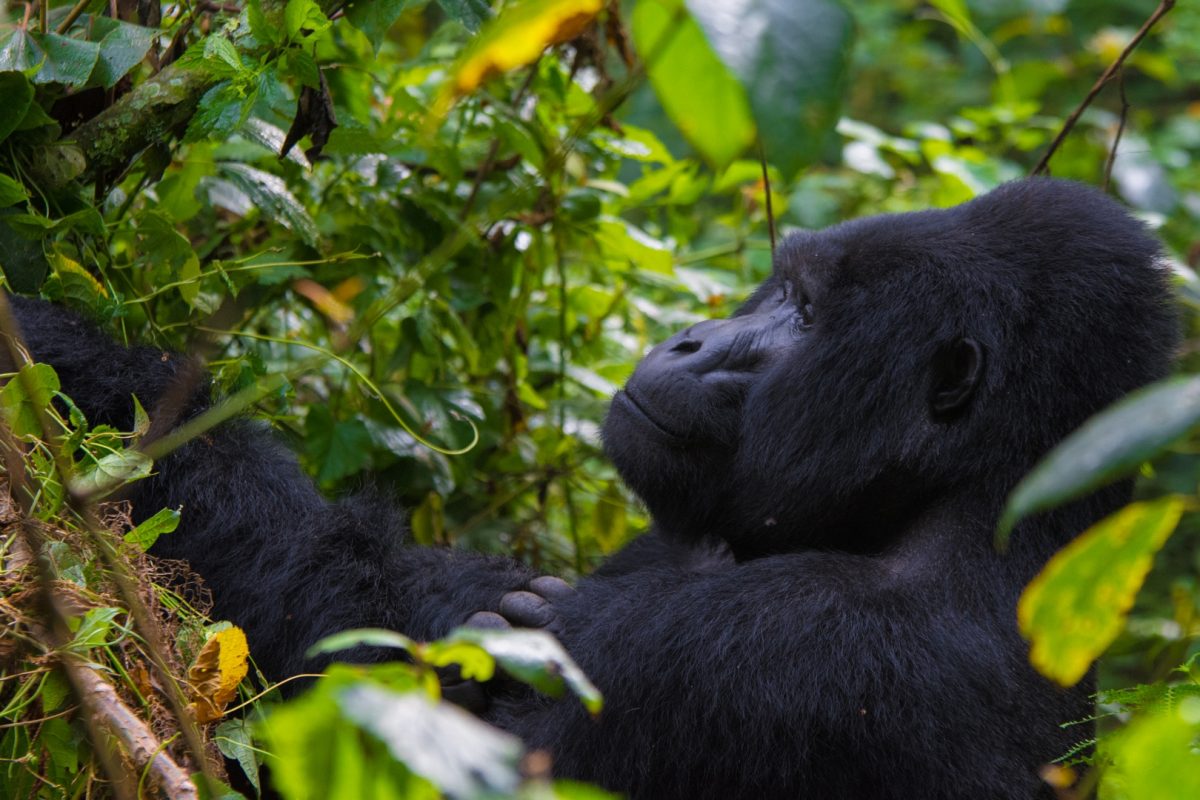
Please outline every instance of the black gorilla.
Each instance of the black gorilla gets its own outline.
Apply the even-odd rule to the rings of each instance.
[[[1059,724],[1090,714],[1089,685],[1059,691],[1032,671],[1014,624],[1018,592],[1053,552],[1081,530],[1128,501],[1127,482],[1020,525],[1006,556],[994,551],[991,538],[1005,496],[1037,460],[1092,413],[1167,372],[1176,336],[1168,283],[1155,240],[1116,204],[1092,189],[1056,180],[1016,182],[954,209],[864,219],[786,239],[772,275],[732,319],[695,325],[651,351],[614,402],[605,426],[606,450],[654,515],[655,529],[570,592],[550,592],[519,564],[462,552],[406,547],[399,515],[373,500],[325,501],[260,425],[239,421],[188,445],[132,490],[138,515],[182,504],[185,524],[155,546],[160,555],[188,558],[215,591],[217,614],[245,626],[258,662],[274,678],[307,669],[301,654],[320,636],[353,626],[385,626],[419,637],[438,637],[479,610],[551,628],[606,695],[605,712],[593,721],[575,700],[553,701],[516,688],[497,691],[488,718],[554,755],[555,771],[643,797],[1029,798],[1043,791],[1036,771],[1091,732]],[[15,302],[32,354],[57,367],[66,391],[95,419],[129,426],[131,389],[151,409],[182,362],[153,350],[124,350],[64,312],[30,301]]]

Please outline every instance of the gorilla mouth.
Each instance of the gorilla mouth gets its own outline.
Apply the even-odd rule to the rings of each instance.
[[[649,412],[628,387],[615,394],[614,401],[624,401],[624,405],[632,411],[634,415],[640,418],[665,437],[680,443],[686,443],[689,439],[677,431],[665,425]]]

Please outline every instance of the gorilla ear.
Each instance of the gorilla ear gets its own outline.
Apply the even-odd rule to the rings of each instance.
[[[965,410],[984,373],[984,349],[975,339],[963,338],[942,345],[935,354],[932,364],[932,381],[929,402],[934,419],[945,420]]]

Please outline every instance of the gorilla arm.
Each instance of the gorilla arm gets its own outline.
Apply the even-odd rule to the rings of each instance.
[[[274,680],[321,666],[305,660],[304,652],[323,636],[354,627],[386,627],[421,640],[443,635],[480,608],[497,608],[502,594],[522,587],[535,574],[510,560],[458,551],[410,546],[402,514],[393,504],[369,496],[330,501],[322,497],[293,457],[261,423],[238,419],[202,435],[155,464],[153,475],[128,487],[136,521],[167,507],[182,509],[180,528],[158,540],[152,554],[187,560],[214,593],[214,615],[244,627],[257,663]],[[11,297],[11,302],[32,358],[53,365],[67,394],[94,424],[107,423],[128,431],[132,426],[134,393],[156,422],[169,415],[184,419],[205,409],[208,395],[207,378],[187,380],[187,360],[151,348],[124,348],[73,313],[44,302]],[[192,384],[191,398],[179,398],[176,415],[160,409],[160,401],[177,386]],[[339,655],[340,660],[375,661],[395,656],[384,649],[363,648]]]
[[[762,558],[706,573],[667,567],[582,582],[574,594],[554,602],[562,642],[605,695],[604,712],[592,721],[573,699],[538,704],[527,697],[498,698],[493,705],[493,720],[553,754],[556,775],[594,781],[642,797],[775,796],[782,797],[1031,797],[1039,784],[1035,768],[1065,752],[1075,731],[1033,732],[1011,721],[1030,718],[1015,706],[1062,704],[1067,699],[1049,687],[1033,691],[1023,646],[997,616],[965,614],[942,580],[900,580],[873,557],[811,552]],[[1014,752],[1029,756],[1017,764],[997,756]]]

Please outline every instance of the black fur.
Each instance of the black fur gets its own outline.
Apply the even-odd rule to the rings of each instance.
[[[608,453],[655,517],[655,531],[553,604],[553,629],[606,695],[605,711],[592,721],[577,702],[507,690],[494,699],[490,719],[553,754],[556,774],[590,780],[640,797],[1027,798],[1044,793],[1036,771],[1091,731],[1059,724],[1090,714],[1089,683],[1062,691],[1033,673],[1014,623],[1018,592],[1057,548],[1130,497],[1127,482],[1020,525],[1004,557],[990,546],[1003,501],[1021,475],[1080,422],[1127,392],[1166,374],[1177,335],[1167,278],[1155,240],[1113,201],[1078,184],[1038,179],[1014,183],[954,209],[864,219],[785,240],[773,275],[731,321],[700,325],[655,348],[615,401],[604,430]],[[396,514],[377,504],[323,501],[295,465],[256,425],[232,424],[165,461],[134,499],[140,514],[183,503],[185,528],[159,541],[158,552],[191,560],[216,593],[219,614],[244,624],[257,657],[273,676],[308,668],[299,657],[313,639],[344,627],[381,624],[419,637],[436,636],[530,579],[523,567],[468,554],[406,547]],[[34,354],[58,368],[66,390],[90,413],[119,418],[134,387],[149,408],[177,365],[157,352],[124,350],[42,304],[16,306]]]

